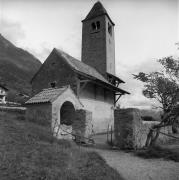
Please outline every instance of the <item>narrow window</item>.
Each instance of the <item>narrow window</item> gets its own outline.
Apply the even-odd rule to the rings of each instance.
[[[98,21],[96,22],[97,30],[100,29],[100,22]]]
[[[90,25],[92,26],[92,30],[96,30],[96,24],[94,22]]]
[[[112,34],[112,27],[108,22],[108,31],[111,36]]]
[[[50,84],[52,88],[55,88],[56,86],[56,82],[51,82]]]
[[[91,25],[93,31],[99,30],[100,28],[100,21],[96,21],[98,22],[93,22]]]

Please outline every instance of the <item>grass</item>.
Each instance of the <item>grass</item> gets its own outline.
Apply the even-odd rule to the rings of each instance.
[[[145,150],[138,150],[135,152],[135,156],[136,155],[143,158],[147,159],[156,158],[162,158],[168,160],[172,160],[176,162],[179,162],[179,151],[175,149],[174,150],[158,146],[153,146],[155,147],[151,147]]]
[[[48,128],[44,127],[25,121],[22,114],[17,113],[13,112],[13,113],[0,112],[0,179],[3,180],[71,180],[124,180],[117,172],[117,171],[108,166],[103,158],[94,152],[85,152],[70,141],[61,140],[57,140],[53,138]]]

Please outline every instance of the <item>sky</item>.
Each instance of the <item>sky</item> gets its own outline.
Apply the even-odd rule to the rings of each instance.
[[[123,96],[120,100],[121,107],[151,108],[157,103],[146,98],[142,94],[143,84],[135,79],[134,81],[132,74],[136,74],[141,71],[146,72],[150,72],[158,70],[160,67],[156,60],[163,57],[172,55],[179,56],[179,50],[177,50],[176,42],[179,42],[179,0],[101,0],[101,2],[106,9],[109,15],[115,24],[115,40],[116,74],[127,83],[120,86],[132,94]],[[54,47],[61,49],[79,60],[81,59],[82,21],[91,9],[96,0],[0,0],[0,33],[17,46],[28,50],[42,62],[46,59],[49,54]]]

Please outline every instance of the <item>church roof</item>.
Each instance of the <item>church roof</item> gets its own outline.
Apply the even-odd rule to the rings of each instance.
[[[112,21],[107,12],[106,9],[105,9],[100,1],[99,1],[95,3],[91,10],[83,21],[89,20],[102,15],[107,15],[112,24],[114,25],[113,21]]]
[[[76,71],[81,72],[87,75],[91,76],[107,83],[109,82],[99,73],[98,73],[96,69],[86,64],[81,61],[78,60],[66,53],[58,49],[55,49],[58,55],[63,57],[71,67],[75,69]]]
[[[60,50],[56,49],[53,50],[57,52],[57,56],[58,55],[64,59],[75,71],[83,75],[85,75],[89,77],[89,78],[93,80],[97,80],[109,86],[115,90],[119,92],[129,94],[129,93],[121,89],[116,87],[107,81],[96,69],[76,59],[64,52]]]
[[[52,102],[60,95],[69,88],[69,86],[65,86],[61,88],[52,88],[44,89],[39,93],[34,96],[25,103],[26,104],[30,104],[45,103]]]

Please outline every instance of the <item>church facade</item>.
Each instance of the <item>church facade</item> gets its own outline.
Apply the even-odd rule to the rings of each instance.
[[[119,78],[115,76],[115,54],[114,31],[114,24],[107,12],[101,3],[97,2],[93,7],[86,17],[82,22],[82,57],[81,61],[74,58],[68,54],[62,51],[55,48],[53,50],[47,58],[39,70],[32,79],[31,83],[32,85],[32,97],[39,93],[44,89],[53,88],[59,88],[65,86],[70,86],[76,96],[79,100],[82,105],[82,108],[92,113],[92,121],[94,132],[101,132],[105,131],[109,125],[113,125],[114,121],[114,111],[115,105],[120,96],[125,94],[129,94],[128,92],[118,87],[120,84],[125,82]],[[60,115],[60,108],[59,110],[59,117]]]

